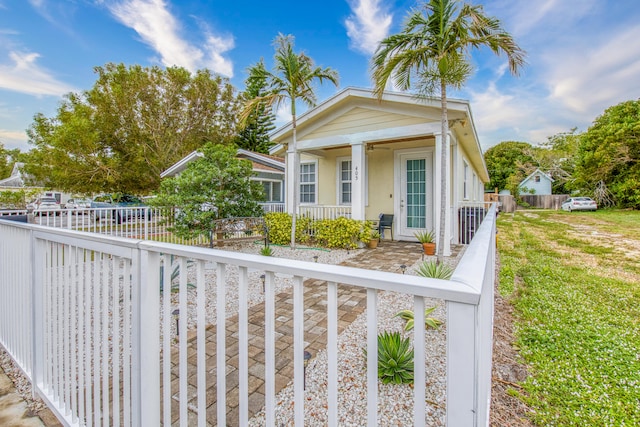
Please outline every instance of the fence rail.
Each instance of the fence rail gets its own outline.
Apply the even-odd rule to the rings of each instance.
[[[292,281],[293,331],[284,334],[293,344],[294,423],[299,426],[304,424],[304,278],[325,284],[328,324],[327,425],[338,426],[338,285],[367,290],[367,354],[377,354],[378,315],[375,303],[381,291],[395,291],[413,296],[416,319],[414,331],[415,360],[425,360],[424,297],[444,299],[447,309],[447,389],[446,408],[448,426],[488,426],[495,249],[495,208],[490,209],[450,281],[321,264],[150,241],[135,240],[0,220],[0,342],[32,380],[36,390],[66,425],[154,426],[159,425],[226,425],[229,407],[226,398],[229,382],[238,383],[238,424],[246,426],[248,419],[249,376],[254,368],[248,365],[250,327],[248,289],[259,285],[263,276],[265,315],[260,321],[263,329],[265,425],[275,425],[276,397],[276,351],[284,332],[275,330],[275,298],[280,280]],[[367,359],[367,425],[377,425],[378,382],[376,357]],[[415,364],[414,402],[425,402],[425,365]],[[237,364],[232,367],[226,356],[229,322],[237,326]],[[422,403],[414,406],[414,426],[429,423]],[[206,308],[214,304],[216,313],[211,316]],[[175,313],[182,313],[177,326]],[[211,396],[218,396],[209,408]]]

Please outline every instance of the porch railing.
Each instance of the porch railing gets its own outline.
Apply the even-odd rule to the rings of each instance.
[[[455,214],[453,222],[458,224],[457,233],[459,244],[469,244],[482,223],[492,204],[489,202],[459,202]]]
[[[294,424],[304,425],[304,277],[325,283],[327,295],[327,425],[338,426],[338,286],[367,289],[367,354],[377,354],[378,314],[376,305],[380,291],[392,291],[412,295],[415,317],[414,340],[415,361],[425,361],[424,296],[446,301],[447,319],[447,371],[446,417],[448,426],[488,426],[491,374],[492,323],[495,252],[495,209],[488,211],[450,281],[307,262],[148,241],[121,238],[0,220],[0,342],[33,382],[35,388],[66,426],[109,425],[127,426],[190,425],[225,424],[228,409],[226,399],[228,375],[237,366],[239,425],[247,425],[249,388],[248,287],[264,285],[264,408],[266,425],[275,425],[276,397],[276,347],[284,337],[275,330],[275,308],[276,282],[285,277],[292,281],[293,331],[287,338],[293,344]],[[367,360],[367,425],[376,426],[378,393],[377,360],[373,356]],[[238,364],[232,367],[225,354],[229,316],[237,314]],[[415,364],[414,402],[425,402],[425,365]],[[425,404],[418,404],[413,407],[414,426],[426,425]],[[214,406],[207,410],[210,394],[217,396]],[[215,315],[208,317],[207,305],[215,304]],[[183,317],[176,326],[176,306]],[[207,345],[207,334],[215,334],[215,339]]]
[[[283,203],[261,203],[261,205],[265,213],[274,212],[285,212],[286,210],[286,205]]]

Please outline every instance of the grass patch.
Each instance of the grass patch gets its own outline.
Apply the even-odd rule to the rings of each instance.
[[[620,255],[614,246],[575,236],[575,225],[595,231],[595,237],[605,233],[621,233],[627,239],[636,237],[640,248],[640,233],[625,233],[626,228],[640,223],[640,212],[624,211],[607,211],[583,214],[541,211],[532,217],[525,214],[503,215],[498,219],[500,260],[499,291],[503,296],[511,297],[518,318],[516,326],[517,344],[531,375],[522,385],[525,393],[520,396],[534,411],[532,422],[542,426],[609,426],[640,425],[640,286],[640,277],[634,275],[636,260]],[[626,271],[626,276],[613,274],[616,268]],[[585,261],[596,258],[596,263]]]

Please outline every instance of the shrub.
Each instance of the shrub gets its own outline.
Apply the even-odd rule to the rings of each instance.
[[[386,331],[378,335],[378,378],[380,378],[383,384],[404,384],[402,383],[412,384],[414,379],[414,351],[410,347],[410,342],[409,338],[402,338],[399,332],[394,332],[388,333]]]
[[[414,233],[414,235],[419,242],[422,243],[434,243],[435,241],[435,235],[434,231],[430,230],[424,230],[426,231],[418,232]]]
[[[282,245],[286,245],[290,244],[291,236],[292,218],[290,214],[278,212],[273,212],[265,214],[265,220],[268,230],[268,236],[271,243]],[[298,216],[296,223],[296,242],[304,243],[309,240],[308,229],[311,222],[309,218]]]
[[[27,194],[24,190],[20,190],[16,191],[7,190],[5,191],[0,191],[0,208],[7,209],[25,209],[26,203],[27,198],[33,196],[33,194]]]
[[[260,252],[262,256],[272,256],[273,254],[272,248],[270,246],[266,246],[262,248]]]
[[[413,329],[415,321],[414,318],[414,312],[411,310],[402,310],[395,315],[396,317],[400,317],[406,321],[405,327],[405,331],[409,331]],[[435,306],[425,310],[425,329],[432,328],[436,329],[444,323],[440,320],[432,317],[428,317],[436,308]]]
[[[371,239],[372,221],[361,221],[340,217],[336,219],[329,219],[319,220],[314,223],[316,242],[329,248],[355,248],[359,242],[368,243]]]
[[[434,278],[446,280],[450,279],[454,271],[452,267],[443,263],[439,263],[439,264],[435,261],[425,261],[418,269],[418,275],[424,277]]]

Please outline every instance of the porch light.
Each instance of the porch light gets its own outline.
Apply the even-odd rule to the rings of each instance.
[[[263,273],[260,277],[262,283],[263,291],[264,293],[265,291],[265,287],[266,275],[264,274]]]
[[[179,335],[179,309],[175,309],[172,313],[173,316],[176,322],[176,331],[177,331],[176,335]]]
[[[309,361],[311,357],[312,357],[310,352],[308,351],[304,351],[304,361],[303,380],[303,389],[306,390],[306,369]]]

